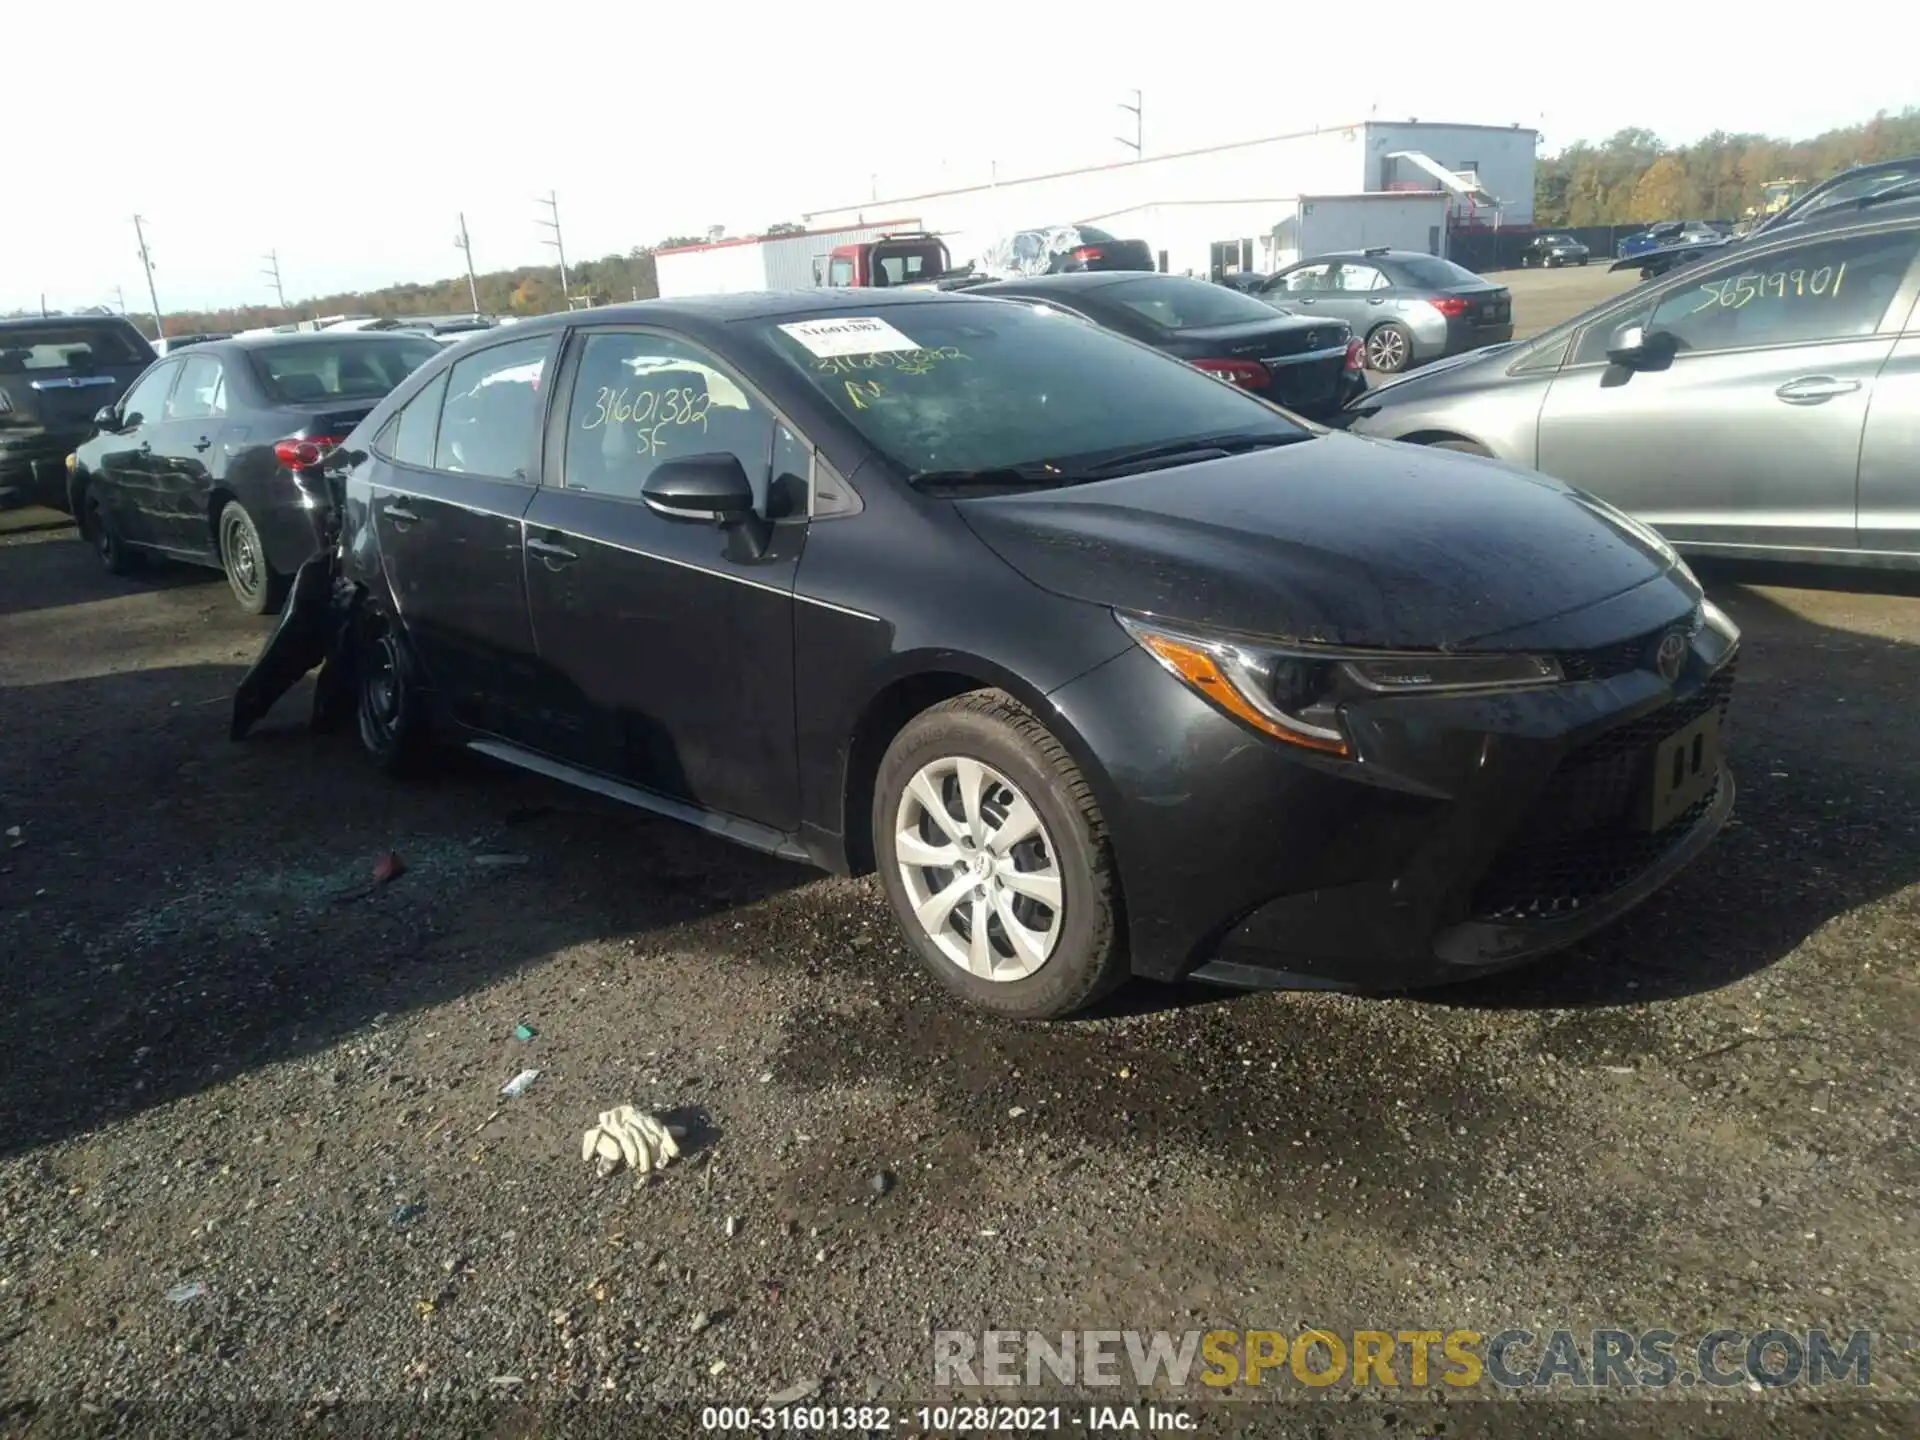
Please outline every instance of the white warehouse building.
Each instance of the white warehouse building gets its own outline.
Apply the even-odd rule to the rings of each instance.
[[[1018,231],[1077,224],[1093,226],[1124,239],[1144,239],[1167,271],[1213,277],[1240,270],[1272,271],[1309,253],[1381,244],[1445,255],[1449,230],[1531,224],[1538,132],[1517,126],[1368,121],[1061,172],[1009,179],[940,192],[893,196],[805,213],[808,229],[833,229],[906,214],[946,237],[954,264],[964,264]]]

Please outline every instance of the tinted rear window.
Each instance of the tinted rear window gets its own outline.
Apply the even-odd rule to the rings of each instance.
[[[1404,282],[1417,286],[1442,289],[1465,285],[1478,286],[1485,283],[1480,276],[1448,260],[1430,255],[1394,259],[1393,265],[1405,278]]]
[[[0,331],[0,371],[82,369],[100,366],[144,366],[153,356],[131,332],[119,326],[55,325]]]
[[[249,358],[263,385],[275,399],[291,403],[382,398],[420,365],[440,353],[440,346],[427,339],[345,338],[331,342],[278,345],[252,351]]]
[[[1164,329],[1177,330],[1276,320],[1277,312],[1271,307],[1236,290],[1206,282],[1178,277],[1156,277],[1125,281],[1101,288],[1096,293]]]

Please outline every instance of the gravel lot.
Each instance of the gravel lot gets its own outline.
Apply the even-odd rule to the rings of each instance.
[[[1920,897],[1920,598],[1772,587],[1752,571],[1706,577],[1748,634],[1730,744],[1742,791],[1736,822],[1706,859],[1618,928],[1564,958],[1473,988],[1399,1002],[1130,986],[1098,1019],[1020,1029],[958,1012],[897,946],[877,886],[821,877],[532,779],[456,760],[432,784],[392,787],[341,741],[311,738],[298,692],[244,745],[226,742],[226,699],[267,628],[238,614],[217,575],[176,569],[110,580],[65,529],[0,539],[0,831],[0,993],[9,1060],[0,1123],[0,1415],[35,1433],[115,1421],[73,1403],[263,1401],[417,1433],[427,1411],[351,1402],[589,1398],[759,1401],[806,1378],[834,1403],[931,1398],[930,1327],[1623,1328],[1869,1328],[1876,1397],[1920,1396],[1915,1345]],[[1808,1410],[1805,1391],[1703,1403],[1428,1404],[1419,1395],[1206,1416],[1207,1433],[1692,1434],[1910,1433],[1915,1411]],[[599,1111],[623,1101],[678,1113],[691,1155],[648,1184],[596,1177],[577,1147]],[[115,1432],[188,1433],[136,1410]],[[391,850],[406,873],[370,889],[373,864]],[[496,1093],[521,1068],[541,1071],[522,1099]]]

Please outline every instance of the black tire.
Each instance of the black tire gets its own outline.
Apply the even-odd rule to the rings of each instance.
[[[1582,257],[1577,262],[1579,266],[1584,267],[1589,263],[1589,257]]]
[[[243,611],[255,616],[277,613],[284,601],[290,578],[271,567],[257,529],[250,515],[238,501],[229,501],[222,509],[217,521],[217,552],[235,599]]]
[[[1369,331],[1366,337],[1366,363],[1368,368],[1380,373],[1395,373],[1405,370],[1412,361],[1413,347],[1412,336],[1405,328],[1394,322],[1385,322]]]
[[[1492,452],[1480,443],[1459,439],[1447,439],[1430,442],[1427,447],[1492,458]]]
[[[85,505],[85,523],[82,530],[107,574],[122,576],[131,572],[136,566],[138,556],[120,538],[96,499],[89,499]]]
[[[920,714],[896,736],[881,763],[874,787],[873,818],[874,852],[883,887],[909,945],[940,982],[976,1006],[1011,1020],[1044,1020],[1064,1017],[1089,1006],[1129,976],[1116,870],[1099,805],[1078,766],[1040,720],[1002,691],[982,689],[939,704]],[[903,793],[923,767],[945,758],[976,759],[998,771],[1025,794],[1044,827],[1061,880],[1062,910],[1055,946],[1038,968],[1023,978],[997,981],[973,974],[945,956],[918,919],[897,859],[896,820]]]
[[[423,773],[431,747],[425,697],[419,673],[403,634],[386,616],[368,607],[357,614],[353,638],[353,704],[357,730],[365,753],[381,771],[398,778]]]

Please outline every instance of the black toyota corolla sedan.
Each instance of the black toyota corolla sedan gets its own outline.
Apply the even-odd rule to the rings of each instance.
[[[1648,896],[1709,843],[1734,802],[1719,743],[1739,636],[1661,539],[1611,507],[1553,481],[1477,457],[1374,442],[1310,427],[1149,347],[1035,307],[961,295],[813,293],[652,302],[544,317],[443,354],[401,384],[327,459],[344,511],[339,544],[303,566],[278,629],[235,697],[235,739],[315,665],[314,722],[350,722],[383,768],[416,764],[430,736],[836,872],[876,870],[911,946],[935,975],[967,1000],[1008,1017],[1054,1017],[1080,1008],[1128,974],[1390,990],[1466,977],[1573,942]]]
[[[1187,277],[1123,272],[1039,275],[969,288],[968,295],[1043,304],[1090,321],[1151,346],[1233,384],[1313,419],[1328,418],[1367,390],[1363,349],[1344,320],[1293,315],[1230,288]]]
[[[122,573],[146,556],[161,556],[223,569],[237,602],[251,614],[278,610],[288,581],[322,541],[324,489],[317,482],[319,457],[352,429],[402,378],[442,348],[425,336],[371,332],[256,335],[211,341],[169,355],[143,372],[121,399],[95,414],[93,433],[68,458],[67,501],[82,533],[111,573]]]

